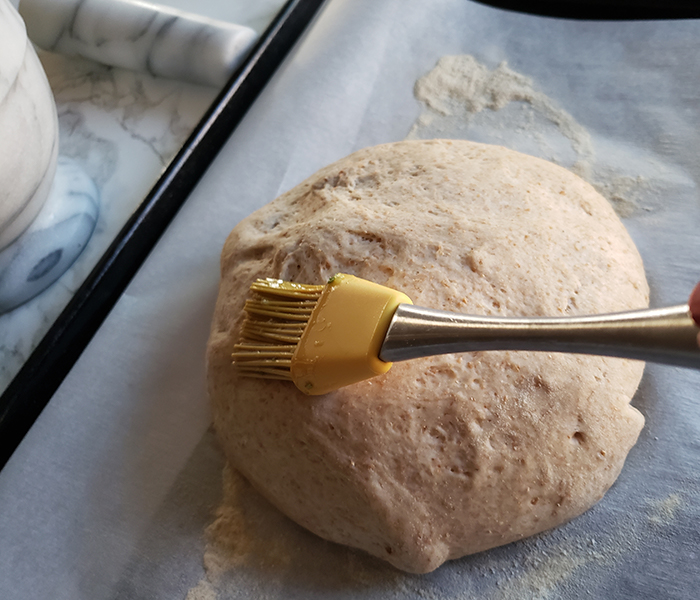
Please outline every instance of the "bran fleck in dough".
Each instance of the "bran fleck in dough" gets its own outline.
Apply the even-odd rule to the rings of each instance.
[[[438,356],[395,364],[387,374],[319,397],[307,397],[288,382],[240,378],[231,364],[232,346],[238,339],[248,287],[257,277],[277,277],[302,283],[320,283],[337,272],[350,273],[405,292],[419,305],[467,313],[496,315],[557,316],[645,308],[649,291],[638,251],[608,202],[579,177],[550,163],[499,147],[460,141],[433,140],[401,142],[362,150],[324,169],[242,221],[229,235],[221,259],[222,278],[208,350],[208,379],[216,429],[228,460],[269,500],[292,519],[323,538],[362,549],[408,572],[427,573],[447,560],[488,549],[546,530],[581,514],[599,500],[615,480],[642,427],[644,417],[629,404],[642,375],[643,363],[611,358],[523,352],[489,352]]]

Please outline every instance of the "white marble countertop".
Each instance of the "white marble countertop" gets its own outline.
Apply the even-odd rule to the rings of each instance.
[[[40,50],[39,56],[48,77],[57,105],[59,120],[59,154],[72,159],[90,175],[98,186],[101,199],[95,231],[86,248],[69,270],[47,290],[27,303],[0,316],[0,393],[4,391],[135,209],[139,205],[220,91],[212,86],[195,85],[172,79],[158,78],[144,72],[111,67],[89,60]],[[283,4],[282,0],[266,0],[254,3],[207,0],[197,3],[187,0],[167,0],[163,4],[210,18],[248,26],[260,35]]]
[[[171,225],[0,475],[0,596],[8,600],[32,598],[319,598],[488,598],[662,598],[695,599],[700,575],[697,523],[700,516],[699,373],[650,365],[634,402],[648,422],[619,479],[601,503],[571,523],[534,538],[450,563],[424,578],[398,573],[347,549],[328,544],[293,527],[247,489],[247,499],[278,526],[273,529],[246,524],[262,541],[252,547],[250,561],[233,569],[221,569],[205,550],[205,530],[222,495],[222,459],[212,438],[204,377],[204,351],[218,283],[218,257],[226,235],[240,219],[331,161],[365,145],[436,134],[502,143],[569,164],[584,157],[601,188],[616,202],[644,258],[655,306],[681,302],[698,279],[700,207],[696,185],[700,177],[698,122],[700,118],[700,22],[577,23],[508,13],[463,0],[330,0],[306,36],[271,81]],[[177,106],[206,106],[206,92],[153,81],[135,86],[151,105],[169,107],[147,128],[143,108],[135,108],[134,75],[100,70],[83,76],[86,66],[77,61],[69,70],[65,92],[61,126],[90,132],[102,105],[110,107],[109,131],[135,145],[133,164],[146,157],[156,173],[176,145],[174,132],[191,124]],[[485,111],[462,120],[452,115],[419,119],[426,109],[413,95],[413,85],[445,55],[472,55],[492,71],[503,61],[526,78],[530,100],[496,112]],[[86,134],[72,150],[109,189],[111,210],[119,212],[127,185],[114,175],[110,137]],[[83,111],[76,108],[86,96],[96,99]]]

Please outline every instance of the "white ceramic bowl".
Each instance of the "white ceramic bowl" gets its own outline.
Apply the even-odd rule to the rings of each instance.
[[[0,0],[0,249],[9,245],[22,233],[35,217],[43,205],[50,190],[55,172],[58,148],[58,126],[55,102],[45,74],[32,45],[27,38],[24,22],[8,0]]]

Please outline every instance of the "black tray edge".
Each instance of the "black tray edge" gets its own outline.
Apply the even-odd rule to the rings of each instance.
[[[693,19],[700,18],[700,3],[696,0],[474,0],[482,4],[506,10],[546,17],[579,20],[607,20],[611,21]]]

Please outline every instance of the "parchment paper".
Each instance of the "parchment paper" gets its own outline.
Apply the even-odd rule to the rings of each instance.
[[[326,543],[290,524],[238,481],[240,494],[247,494],[249,558],[232,570],[204,571],[204,530],[221,498],[223,462],[211,433],[204,381],[204,351],[218,280],[218,256],[225,237],[238,220],[331,161],[364,146],[433,132],[414,125],[425,109],[413,96],[413,85],[445,55],[469,54],[492,70],[504,61],[590,135],[589,176],[615,199],[645,260],[654,306],[683,302],[700,275],[699,198],[700,22],[617,23],[569,22],[505,12],[463,0],[331,0],[302,42],[258,100],[0,476],[0,598],[56,598],[244,598],[696,598],[700,574],[700,448],[699,373],[649,365],[634,402],[648,422],[617,483],[595,508],[567,525],[528,540],[448,564],[428,576],[406,576],[359,553]],[[579,157],[559,127],[536,110],[524,127],[516,112],[531,113],[531,105],[503,107],[505,118],[487,110],[463,120],[432,120],[442,135],[499,142],[573,164]]]

